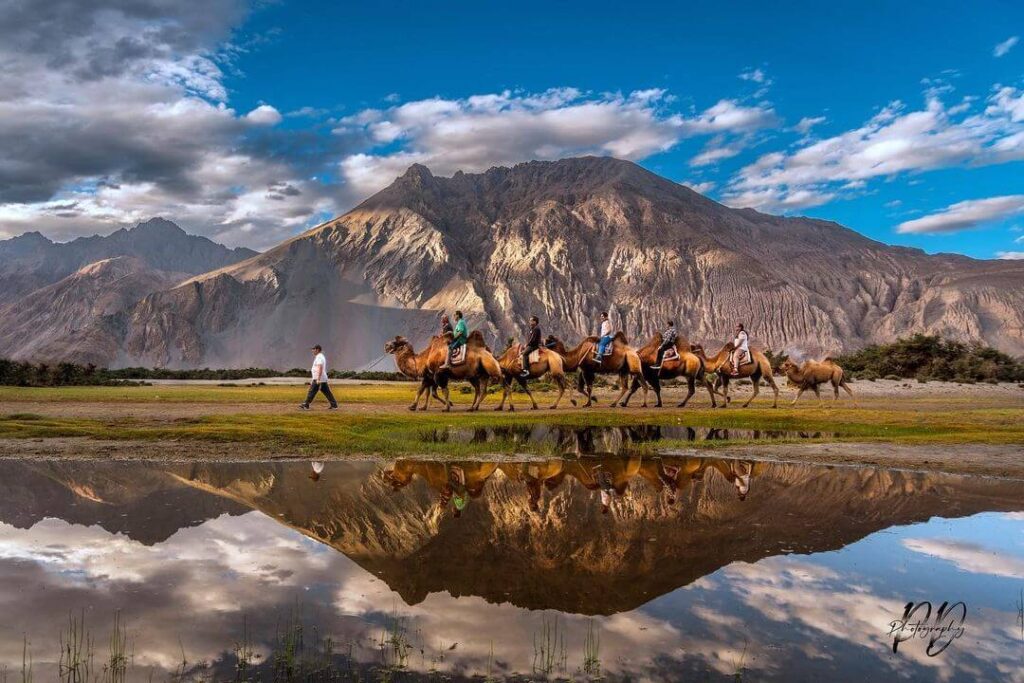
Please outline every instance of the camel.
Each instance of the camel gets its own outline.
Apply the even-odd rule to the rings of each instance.
[[[750,353],[754,362],[741,366],[738,375],[734,376],[727,371],[732,368],[730,358],[735,346],[730,342],[721,349],[718,354],[712,357],[707,357],[701,345],[691,345],[691,351],[705,363],[705,373],[717,373],[722,387],[722,395],[725,400],[721,408],[726,408],[731,399],[729,395],[729,381],[738,378],[750,378],[753,385],[753,392],[750,398],[741,407],[747,407],[758,396],[760,389],[760,382],[762,378],[769,384],[774,393],[773,408],[777,408],[779,394],[779,390],[774,380],[772,368],[767,358],[761,351],[751,348]],[[716,402],[714,393],[711,394],[712,407],[718,407]],[[705,375],[705,382],[711,390],[711,381]]]
[[[545,341],[546,348],[553,350],[563,358],[563,364],[566,371],[579,370],[576,389],[588,400],[583,407],[591,407],[595,402],[593,395],[593,381],[596,374],[618,374],[621,392],[610,407],[625,406],[623,399],[629,388],[629,381],[631,376],[639,382],[645,393],[645,401],[648,384],[643,375],[640,359],[635,350],[631,348],[622,332],[617,332],[612,343],[612,353],[596,360],[594,354],[600,340],[595,336],[585,338],[574,348],[569,350],[561,340],[551,335]]]
[[[680,490],[684,489],[690,482],[703,480],[703,470],[710,466],[705,458],[687,457],[689,458],[659,458],[653,459],[645,458],[640,469],[640,474],[655,490],[664,492],[668,506],[674,505],[678,497]]]
[[[419,379],[421,383],[414,401],[409,407],[410,411],[417,411],[420,397],[425,394],[424,404],[422,410],[427,411],[431,396],[441,401],[438,395],[433,371],[428,371],[428,359],[442,349],[447,351],[447,344],[444,338],[439,336],[432,337],[428,347],[419,353],[415,353],[410,343],[404,337],[397,336],[383,345],[385,353],[395,355],[396,365],[401,373],[413,379]]]
[[[744,501],[749,493],[751,484],[755,476],[763,473],[767,467],[767,463],[760,461],[747,461],[716,459],[711,462],[711,466],[721,474],[736,490],[738,501]]]
[[[843,369],[830,358],[826,358],[822,362],[809,360],[799,365],[790,360],[786,360],[780,368],[790,381],[798,386],[798,392],[792,403],[794,406],[805,390],[811,389],[817,397],[819,406],[822,404],[819,386],[826,383],[831,383],[834,391],[833,405],[837,402],[839,395],[839,387],[843,388],[849,395],[856,405],[856,400],[852,391],[846,382]]]
[[[653,390],[656,397],[655,407],[662,407],[661,394],[661,380],[686,376],[688,389],[687,397],[677,406],[684,408],[695,392],[696,381],[704,381],[705,366],[701,358],[689,351],[689,344],[682,336],[676,341],[677,358],[664,360],[659,371],[651,368],[657,357],[657,351],[662,343],[662,335],[656,332],[649,342],[637,351],[641,364],[643,375]],[[631,389],[624,402],[626,404],[639,387],[639,382],[634,380]],[[708,385],[708,389],[714,403],[714,389]],[[645,394],[643,407],[647,406]]]
[[[487,348],[481,332],[477,330],[470,333],[466,346],[466,357],[465,361],[450,368],[441,368],[447,358],[448,346],[448,337],[435,337],[426,351],[422,354],[417,355],[408,341],[398,335],[385,346],[385,350],[396,355],[396,361],[403,359],[412,370],[416,370],[421,362],[423,366],[423,378],[414,406],[425,389],[432,383],[443,392],[442,402],[446,413],[452,408],[448,386],[448,382],[452,379],[469,381],[475,391],[474,400],[468,411],[472,412],[477,411],[486,396],[486,390],[491,380],[501,380],[501,369],[496,360]],[[409,360],[410,355],[417,358],[417,368],[413,367]]]
[[[549,373],[559,388],[559,394],[549,409],[557,408],[565,392],[566,385],[563,358],[557,353],[545,348],[539,349],[539,361],[530,363],[528,378],[522,377],[522,344],[513,344],[497,359],[503,375],[503,394],[500,405],[495,408],[496,412],[503,410],[507,399],[510,411],[514,411],[514,406],[512,401],[513,383],[517,381],[532,402],[532,409],[538,409],[538,405],[527,385],[527,379],[535,379]],[[575,399],[570,398],[571,403],[576,406]]]

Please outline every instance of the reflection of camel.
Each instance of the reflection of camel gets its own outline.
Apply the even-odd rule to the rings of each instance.
[[[718,354],[709,358],[700,344],[691,346],[693,353],[704,361],[707,373],[717,373],[725,400],[721,407],[726,407],[731,400],[729,396],[729,382],[733,379],[750,378],[753,386],[753,392],[750,398],[741,407],[747,407],[758,396],[760,389],[760,380],[764,379],[770,386],[774,393],[772,408],[777,408],[779,390],[774,380],[772,368],[767,358],[761,351],[751,348],[750,352],[753,362],[741,366],[738,375],[731,375],[728,371],[731,365],[731,355],[735,346],[730,342],[721,349]],[[718,407],[713,392],[711,397],[713,407]],[[710,380],[706,377],[705,381],[711,390]]]
[[[565,474],[564,469],[565,461],[556,459],[540,462],[511,463],[498,466],[511,481],[522,481],[527,488],[529,508],[534,512],[538,512],[543,489],[554,490],[563,482]]]
[[[655,363],[658,350],[662,343],[662,334],[656,333],[648,343],[637,351],[643,370],[643,374],[656,395],[655,407],[661,407],[661,379],[687,378],[688,395],[677,405],[684,408],[694,394],[696,382],[704,380],[705,365],[701,358],[690,352],[689,344],[682,336],[676,341],[677,358],[663,360],[660,370],[654,370],[650,367]],[[625,401],[627,403],[640,385],[635,379]],[[714,389],[708,384],[708,390],[714,402]],[[645,398],[643,406],[647,407]]]
[[[744,501],[749,493],[751,484],[754,476],[763,472],[767,464],[760,461],[745,461],[726,459],[711,460],[711,466],[722,474],[728,482],[734,485],[739,500]]]
[[[593,396],[593,382],[596,374],[615,374],[619,376],[620,394],[612,403],[612,407],[625,406],[623,399],[629,388],[629,382],[631,377],[638,381],[646,394],[648,387],[646,380],[643,376],[640,360],[635,350],[629,346],[625,336],[620,332],[615,335],[611,347],[611,353],[595,360],[594,354],[599,341],[598,337],[587,337],[570,351],[560,339],[553,336],[548,336],[544,344],[547,348],[555,351],[563,357],[566,371],[578,370],[577,389],[588,400],[583,407],[589,407],[595,403]]]
[[[711,465],[706,458],[694,457],[682,458],[644,458],[639,474],[657,491],[664,491],[668,505],[674,505],[681,489],[685,489],[691,482],[703,480],[704,470]]]

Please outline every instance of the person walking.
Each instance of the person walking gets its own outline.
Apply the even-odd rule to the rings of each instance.
[[[329,387],[327,362],[321,346],[318,344],[313,346],[311,350],[314,357],[311,372],[312,379],[306,399],[299,407],[303,410],[309,410],[311,402],[316,396],[321,391],[330,403],[329,410],[338,410],[338,404]]]
[[[657,355],[655,363],[650,369],[658,370],[661,368],[662,362],[666,351],[676,345],[678,334],[673,320],[668,320],[666,329],[662,336],[663,340],[657,351]]]
[[[613,340],[613,333],[612,326],[607,311],[601,313],[600,336],[597,352],[597,360],[601,360],[608,346]]]
[[[531,316],[529,320],[529,327],[527,339],[522,354],[522,370],[519,376],[526,378],[530,376],[530,368],[529,357],[532,352],[538,350],[541,344],[541,333],[538,316]]]

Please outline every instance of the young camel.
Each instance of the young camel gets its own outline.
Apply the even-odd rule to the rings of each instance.
[[[639,382],[644,391],[646,404],[647,382],[643,375],[640,359],[635,350],[631,348],[622,332],[618,332],[612,343],[612,354],[596,359],[594,355],[599,339],[595,336],[585,338],[573,349],[567,349],[564,343],[556,337],[550,335],[545,341],[545,346],[562,356],[565,371],[579,370],[576,388],[587,400],[583,407],[591,407],[595,402],[593,395],[593,382],[596,374],[615,374],[619,375],[620,395],[612,402],[610,407],[625,407],[626,403],[623,399],[629,389],[630,377]]]
[[[532,409],[538,409],[538,405],[527,385],[527,379],[538,379],[549,372],[559,389],[558,395],[550,409],[557,408],[565,392],[566,385],[563,358],[557,353],[545,348],[539,349],[539,361],[530,363],[529,378],[521,377],[522,365],[522,344],[512,344],[497,360],[503,374],[503,394],[500,405],[495,408],[496,412],[503,410],[507,398],[510,411],[514,411],[514,406],[512,401],[513,381],[518,383],[532,402]],[[575,400],[570,398],[571,403],[576,406]]]
[[[435,384],[443,391],[444,411],[449,412],[452,405],[449,399],[448,381],[452,379],[469,381],[475,391],[474,401],[468,412],[476,412],[485,398],[487,389],[491,381],[501,381],[502,377],[501,367],[486,345],[482,333],[477,329],[469,334],[466,345],[466,359],[461,364],[441,369],[447,357],[447,346],[441,349],[435,349],[431,354],[428,361],[428,369],[433,372]]]
[[[703,361],[696,355],[690,352],[688,342],[681,336],[676,343],[678,358],[664,360],[659,371],[651,368],[657,357],[657,352],[662,343],[662,335],[656,332],[649,342],[637,351],[642,367],[643,375],[654,391],[656,398],[655,407],[662,407],[661,394],[661,380],[686,376],[688,388],[687,396],[677,407],[685,407],[695,392],[696,381],[704,381],[705,368]],[[624,402],[626,404],[639,387],[639,382],[634,380],[631,389]],[[709,392],[714,403],[714,389],[708,386]],[[647,406],[645,394],[643,407]]]
[[[432,337],[429,346],[419,353],[415,353],[411,345],[404,337],[396,336],[393,340],[389,340],[384,346],[385,353],[394,354],[396,364],[400,372],[410,378],[420,380],[420,386],[414,401],[409,407],[409,411],[417,411],[420,397],[425,395],[422,410],[427,410],[432,395],[438,402],[442,400],[438,395],[433,371],[428,371],[428,360],[432,353],[436,353],[437,349],[447,349],[447,343],[444,338],[437,336]]]
[[[805,390],[810,389],[815,393],[820,407],[822,402],[819,390],[819,386],[826,383],[831,383],[834,391],[833,405],[837,402],[840,386],[848,393],[856,407],[856,402],[853,392],[846,382],[843,369],[828,357],[821,362],[809,360],[799,365],[790,360],[786,360],[780,368],[790,381],[798,386],[798,394],[791,404],[795,404]]]
[[[758,396],[760,389],[760,382],[762,378],[769,384],[774,393],[773,408],[777,408],[779,394],[779,390],[774,380],[772,368],[766,356],[758,350],[749,349],[754,362],[741,366],[738,375],[732,375],[728,372],[731,368],[730,356],[734,348],[733,343],[727,343],[714,357],[707,357],[701,345],[691,345],[692,352],[704,361],[706,373],[717,373],[722,387],[722,395],[726,399],[721,407],[725,408],[731,400],[729,396],[729,383],[731,379],[750,378],[753,385],[753,392],[750,398],[741,407],[747,407]],[[712,392],[712,407],[718,407]],[[705,376],[705,383],[711,388],[710,380]]]

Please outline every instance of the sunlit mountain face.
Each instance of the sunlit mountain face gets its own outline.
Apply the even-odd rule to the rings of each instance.
[[[865,680],[869,679],[1018,680],[1022,634],[1017,606],[1024,581],[1024,483],[988,478],[707,458],[604,455],[522,462],[443,461],[236,463],[0,463],[0,666],[15,681],[27,665],[38,681],[59,678],[62,646],[77,630],[97,672],[114,660],[129,680],[281,680],[331,671],[337,680],[385,676],[395,680],[577,676],[636,680],[731,679],[738,674],[754,680]],[[930,604],[914,613],[927,626],[946,627],[946,641],[906,635],[893,652],[893,628],[910,604]],[[110,658],[119,646],[131,656]]]

